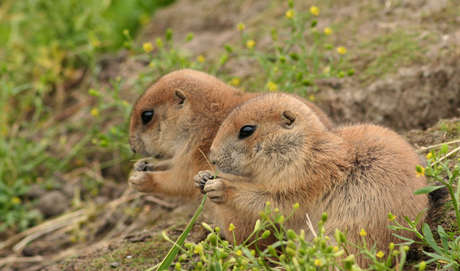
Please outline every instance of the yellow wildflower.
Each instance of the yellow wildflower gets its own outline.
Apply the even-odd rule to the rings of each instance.
[[[239,256],[243,255],[242,254],[242,251],[240,250],[239,250],[235,253]]]
[[[255,45],[255,41],[253,40],[249,40],[246,42],[246,46],[248,49],[252,49]]]
[[[379,251],[376,255],[378,258],[382,258],[384,256],[384,252],[383,251]]]
[[[390,221],[392,221],[397,217],[391,213],[388,214],[388,220]]]
[[[278,67],[274,67],[273,70],[275,72],[276,72],[280,69]]]
[[[124,35],[129,35],[129,30],[128,29],[124,29],[123,32]]]
[[[18,197],[13,197],[11,200],[12,203],[15,204],[20,204],[21,203],[21,199]]]
[[[327,67],[323,69],[323,74],[327,74],[325,75],[330,74],[331,70],[331,68],[332,67],[328,66]]]
[[[237,26],[238,31],[243,31],[245,28],[245,24],[241,23],[240,22]]]
[[[202,244],[197,244],[199,245],[196,245],[194,249],[194,253],[197,253],[195,254],[199,253],[203,251],[203,247]]]
[[[345,47],[341,46],[337,48],[337,52],[342,55],[344,55],[347,51]]]
[[[314,6],[311,6],[310,9],[310,13],[311,13],[316,16],[319,16],[320,11],[318,7]]]
[[[339,248],[336,246],[334,246],[333,249],[335,252],[339,251]]]
[[[122,80],[121,76],[118,76],[115,78],[117,82],[120,82]]]
[[[433,156],[431,152],[426,155],[426,159],[430,159],[434,157]]]
[[[327,27],[325,28],[324,29],[324,33],[325,35],[329,35],[333,33],[333,30],[331,28]]]
[[[417,164],[416,171],[416,175],[417,173],[416,177],[423,176],[425,176],[425,168],[418,165]]]
[[[364,237],[365,236],[367,235],[367,232],[363,229],[362,228],[359,234]]]
[[[205,61],[205,57],[203,55],[199,55],[197,58],[197,61],[201,63],[204,63]]]
[[[234,78],[231,80],[231,84],[235,86],[239,86],[240,84],[240,79],[238,78]]]
[[[150,62],[148,66],[152,68],[155,67],[155,63],[154,62]]]
[[[321,260],[319,259],[315,259],[314,264],[317,266],[322,266],[323,264]]]
[[[315,101],[315,97],[312,93],[309,97],[310,102],[311,101]]]
[[[278,90],[278,87],[276,83],[272,81],[270,81],[267,83],[267,87],[269,91],[274,92]]]
[[[99,116],[99,112],[97,108],[93,107],[95,108],[92,108],[91,113],[90,111],[91,115],[93,115],[94,117],[98,117]]]
[[[285,16],[290,19],[292,19],[294,16],[294,10],[290,9],[287,11],[286,10]]]
[[[154,48],[152,44],[153,43],[147,42],[145,43],[143,43],[143,49],[146,53],[150,53]]]
[[[233,231],[235,228],[235,226],[231,223],[229,227],[229,231]]]

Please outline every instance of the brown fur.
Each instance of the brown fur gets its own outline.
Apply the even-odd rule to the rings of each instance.
[[[414,191],[427,185],[425,177],[416,177],[415,167],[421,160],[407,142],[391,130],[381,127],[366,124],[341,127],[327,131],[312,111],[297,100],[278,92],[255,98],[233,110],[222,124],[211,147],[210,160],[222,172],[229,175],[212,179],[212,172],[202,171],[195,177],[196,187],[207,193],[210,200],[216,203],[216,215],[228,240],[234,239],[228,229],[230,222],[235,225],[236,242],[241,243],[249,236],[267,201],[271,202],[273,208],[277,207],[286,216],[292,211],[294,203],[300,203],[300,208],[284,226],[297,231],[307,229],[305,214],[310,215],[313,225],[317,225],[323,212],[328,212],[327,233],[332,237],[336,228],[348,232],[347,239],[354,243],[361,243],[360,229],[366,229],[366,242],[372,246],[376,241],[378,249],[388,253],[388,242],[400,242],[389,228],[388,213],[392,212],[400,223],[405,224],[403,217],[414,220],[419,212],[428,207],[427,195],[413,195]],[[247,125],[256,125],[256,131],[248,138],[239,139],[240,129]],[[406,231],[397,233],[410,238],[415,238],[415,234]],[[357,262],[364,266],[366,262],[362,256]],[[272,243],[275,239],[268,239],[260,244]],[[352,252],[356,254],[356,249],[349,247]],[[310,232],[307,238],[313,238]]]
[[[180,70],[166,75],[160,79],[142,94],[133,107],[130,126],[130,143],[133,151],[147,157],[153,157],[164,160],[154,166],[151,159],[145,159],[138,161],[135,165],[136,172],[128,179],[131,186],[141,192],[158,192],[169,195],[194,198],[201,194],[193,186],[193,178],[199,170],[212,169],[203,154],[208,155],[210,147],[220,125],[232,109],[246,101],[261,94],[253,93],[245,93],[224,83],[213,76],[201,72],[190,70]],[[331,128],[332,124],[325,114],[313,104],[301,99],[317,115],[327,129]],[[143,111],[154,110],[154,117],[150,122],[144,125],[141,118]]]

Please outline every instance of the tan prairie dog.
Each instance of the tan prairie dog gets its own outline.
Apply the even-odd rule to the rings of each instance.
[[[394,213],[398,222],[404,223],[404,215],[413,221],[422,210],[428,207],[427,195],[414,195],[412,192],[427,185],[425,177],[416,177],[416,165],[420,163],[419,157],[407,142],[391,130],[377,126],[365,124],[339,127],[332,130],[326,129],[312,110],[297,100],[281,93],[273,93],[254,98],[233,110],[222,124],[211,147],[210,160],[220,172],[227,174],[227,178],[213,178],[214,172],[202,171],[195,178],[195,186],[200,189],[215,203],[217,219],[229,241],[234,239],[228,230],[230,222],[234,224],[237,244],[243,242],[252,232],[260,211],[264,209],[267,201],[286,216],[292,212],[294,203],[299,203],[300,207],[291,219],[285,222],[285,226],[298,232],[302,229],[308,232],[305,213],[310,216],[313,225],[317,225],[324,211],[330,215],[326,225],[327,235],[332,236],[336,228],[348,233],[346,239],[354,243],[361,243],[360,231],[365,228],[367,244],[371,246],[377,241],[377,249],[387,252],[389,242],[400,242],[389,228],[388,213]],[[406,231],[397,233],[409,238],[416,238],[411,232]],[[364,265],[366,260],[360,257],[357,262]],[[261,243],[265,245],[275,240],[269,239]],[[309,232],[307,237],[311,240],[312,236]],[[355,249],[350,247],[351,252],[356,253]]]
[[[162,77],[139,97],[133,108],[130,125],[130,143],[133,151],[147,157],[153,157],[163,160],[157,164],[153,164],[152,159],[142,159],[135,164],[135,171],[129,180],[131,186],[141,192],[157,192],[169,195],[190,198],[196,198],[201,194],[194,187],[193,177],[201,170],[212,169],[205,156],[209,154],[209,149],[220,125],[231,110],[245,101],[262,94],[258,93],[245,93],[224,83],[216,78],[205,73],[192,70],[180,70],[168,74]],[[302,102],[310,108],[326,127],[331,128],[333,124],[321,110],[311,103],[302,99]]]

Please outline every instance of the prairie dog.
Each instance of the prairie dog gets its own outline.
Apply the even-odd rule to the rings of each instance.
[[[414,221],[419,212],[428,207],[427,195],[413,195],[414,191],[427,185],[425,177],[416,177],[415,165],[420,164],[419,157],[408,143],[393,131],[382,127],[365,124],[339,127],[332,130],[326,129],[312,110],[298,100],[280,93],[258,96],[234,109],[223,122],[211,146],[209,159],[220,171],[228,176],[214,179],[211,171],[201,171],[195,178],[195,186],[207,194],[210,200],[215,203],[217,219],[229,241],[233,240],[227,226],[232,222],[235,226],[236,243],[241,243],[249,236],[267,201],[286,216],[292,211],[294,203],[299,203],[300,207],[291,219],[285,222],[285,226],[298,232],[303,229],[307,232],[305,213],[310,216],[313,225],[317,225],[323,212],[327,212],[329,217],[326,227],[328,236],[332,236],[336,228],[348,231],[347,240],[356,243],[361,243],[360,229],[365,229],[367,242],[371,247],[376,241],[378,249],[388,253],[388,243],[400,241],[389,228],[388,213],[392,212],[403,225],[405,216]],[[410,238],[415,238],[415,234],[406,231],[397,233]],[[361,266],[367,262],[361,256],[357,261]],[[264,239],[261,244],[272,243],[274,239]],[[351,253],[356,253],[355,248],[349,247]],[[312,239],[311,233],[307,233],[307,238]]]
[[[220,125],[232,109],[245,101],[262,94],[258,93],[245,93],[224,83],[211,75],[192,70],[180,70],[168,74],[162,77],[139,97],[133,108],[130,125],[130,142],[132,150],[146,157],[153,157],[164,160],[154,165],[151,159],[142,159],[135,164],[135,171],[129,179],[130,186],[141,192],[158,192],[163,194],[188,198],[196,198],[201,194],[194,187],[193,177],[201,170],[212,169],[206,160],[210,147]],[[332,123],[322,111],[310,102],[301,99],[308,106],[328,128],[332,128]]]

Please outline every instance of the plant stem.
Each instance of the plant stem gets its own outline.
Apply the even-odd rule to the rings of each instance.
[[[452,202],[454,206],[455,214],[456,212],[457,226],[457,230],[460,230],[460,215],[458,203],[458,199],[456,194],[454,190],[452,185],[448,185],[449,193],[452,199]]]

